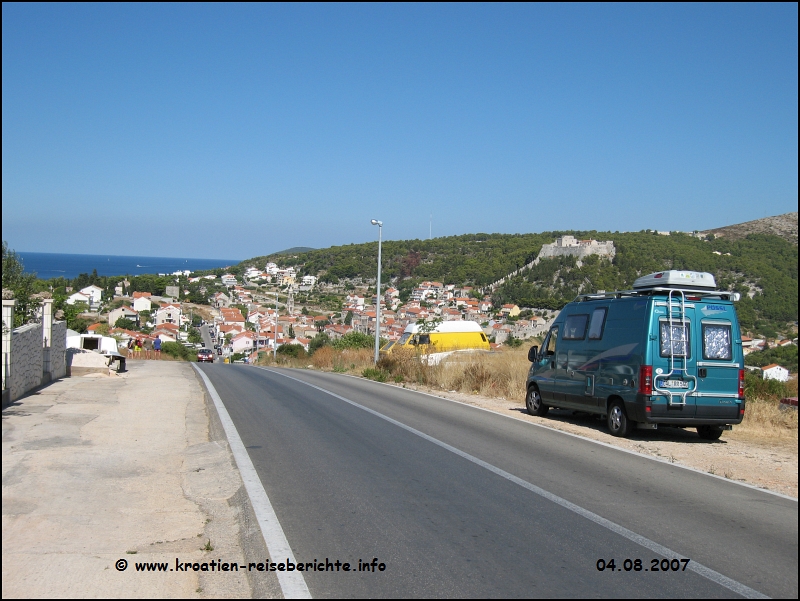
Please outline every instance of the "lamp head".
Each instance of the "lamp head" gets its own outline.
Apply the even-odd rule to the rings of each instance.
[[[374,219],[372,219],[371,222],[372,225],[375,225],[382,226],[382,222]]]

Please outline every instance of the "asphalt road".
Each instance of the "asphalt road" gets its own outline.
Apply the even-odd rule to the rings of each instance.
[[[360,379],[303,370],[269,370],[237,365],[201,365],[224,403],[242,439],[298,561],[378,561],[386,566],[384,572],[305,572],[305,580],[313,597],[736,597],[738,593],[797,598],[797,502],[450,401]],[[706,576],[691,570],[652,571],[664,557],[687,559]],[[642,571],[624,570],[625,559],[642,559]],[[616,570],[597,571],[600,560],[615,561]]]

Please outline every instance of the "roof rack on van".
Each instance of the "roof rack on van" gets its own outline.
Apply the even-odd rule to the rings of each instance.
[[[654,287],[646,289],[627,290],[581,294],[576,297],[573,302],[581,302],[617,298],[641,296],[650,296],[658,294],[669,294],[670,291],[675,292],[683,292],[686,296],[705,297],[716,297],[725,300],[729,300],[736,301],[740,300],[740,293],[728,291],[700,289],[693,288]]]
[[[712,296],[727,300],[737,301],[741,298],[739,293],[735,292],[716,290],[716,283],[713,275],[705,272],[694,272],[671,270],[670,271],[658,272],[638,278],[634,283],[634,289],[630,290],[609,292],[599,291],[593,294],[582,294],[575,298],[576,302],[614,298],[621,298],[625,296],[648,296],[656,294],[670,294],[670,292],[680,292],[686,295],[707,297]]]

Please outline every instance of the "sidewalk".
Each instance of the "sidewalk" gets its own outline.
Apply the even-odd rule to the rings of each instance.
[[[171,570],[179,562],[232,562],[264,561],[267,554],[240,478],[212,408],[210,420],[203,389],[190,363],[130,360],[126,373],[111,376],[91,375],[62,379],[24,398],[3,411],[2,474],[2,597],[98,597],[175,598],[281,596],[276,577],[258,573],[173,571],[158,573],[136,571],[136,563],[167,562]],[[127,560],[127,570],[118,571],[117,560]]]

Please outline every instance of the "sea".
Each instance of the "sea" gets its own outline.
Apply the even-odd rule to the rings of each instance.
[[[99,255],[23,252],[15,252],[22,261],[25,273],[36,273],[37,277],[44,280],[61,277],[73,279],[82,273],[90,274],[96,269],[99,276],[117,276],[166,273],[170,274],[179,270],[201,271],[237,265],[240,260],[155,257],[109,255]]]

